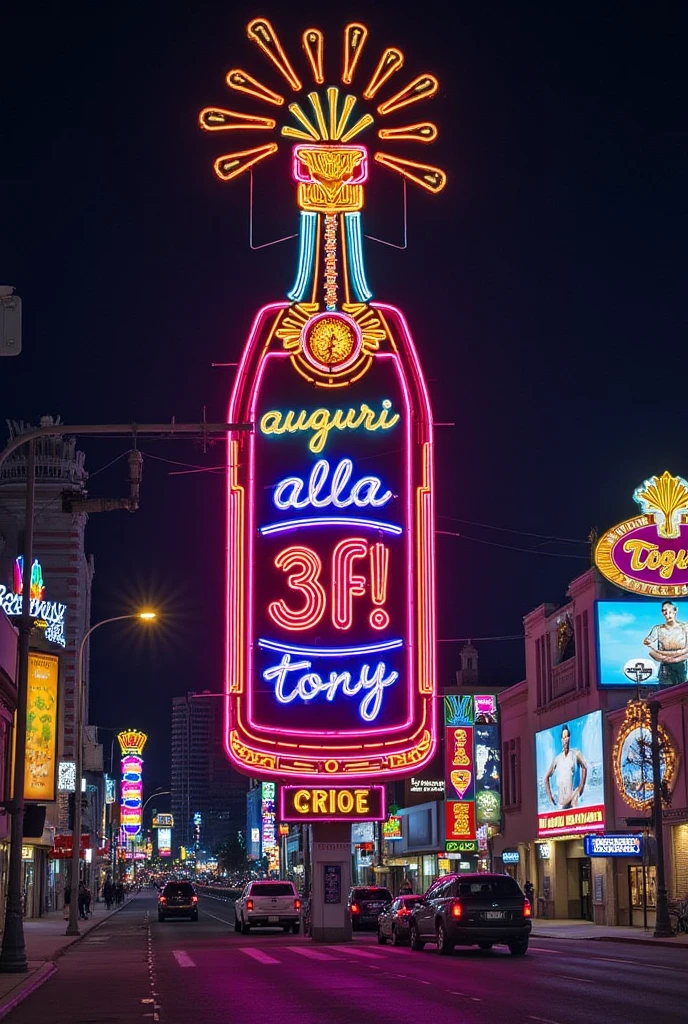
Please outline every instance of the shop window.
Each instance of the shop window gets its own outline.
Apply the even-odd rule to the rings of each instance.
[[[656,870],[654,866],[639,866],[629,866],[629,878],[631,905],[633,909],[643,909],[645,897],[647,907],[652,909],[656,908]],[[643,871],[645,871],[645,879],[643,883]]]

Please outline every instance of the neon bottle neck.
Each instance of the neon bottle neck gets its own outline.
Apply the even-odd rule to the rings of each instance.
[[[286,295],[293,303],[317,303],[321,309],[334,310],[347,303],[371,301],[373,294],[367,283],[363,258],[361,212],[327,214],[302,211],[300,215],[298,253],[298,266],[294,286]]]

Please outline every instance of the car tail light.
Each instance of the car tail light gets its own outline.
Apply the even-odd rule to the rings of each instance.
[[[350,908],[351,912],[351,913],[356,914],[360,913],[360,908],[356,903],[352,903]]]
[[[296,898],[294,901],[294,909],[296,910],[300,910],[302,905],[300,899]]]
[[[193,897],[192,895],[192,903],[196,903],[198,902],[198,898],[195,894]]]
[[[401,917],[410,916],[411,912],[408,908],[400,908],[396,913],[397,917]]]
[[[254,903],[253,899],[249,898],[246,902],[246,909],[251,912],[254,908]]]
[[[528,898],[524,899],[523,912],[523,917],[531,917],[532,913],[531,904]]]
[[[160,896],[159,899],[159,903],[165,904],[167,902],[167,898],[164,896]]]
[[[451,909],[451,916],[457,918],[462,917],[462,905],[459,903],[453,903]]]

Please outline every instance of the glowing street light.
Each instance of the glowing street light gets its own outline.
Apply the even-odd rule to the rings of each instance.
[[[77,687],[76,691],[77,709],[76,738],[76,781],[72,843],[71,882],[71,894],[69,916],[66,934],[71,936],[80,934],[77,912],[81,830],[81,797],[83,766],[83,730],[84,696],[83,676],[85,647],[92,633],[100,627],[110,623],[126,620],[152,621],[157,617],[155,612],[149,610],[107,618],[97,622],[86,631],[80,643],[77,662]]]

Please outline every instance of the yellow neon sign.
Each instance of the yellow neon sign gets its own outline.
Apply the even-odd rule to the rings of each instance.
[[[357,408],[331,410],[326,408],[319,408],[309,413],[307,410],[289,410],[285,412],[278,410],[270,410],[263,415],[260,421],[260,432],[266,435],[278,435],[310,431],[313,433],[308,446],[311,452],[319,453],[324,450],[331,430],[349,430],[364,429],[368,431],[389,430],[400,420],[400,414],[392,412],[392,403],[385,398],[380,413],[363,403]]]

